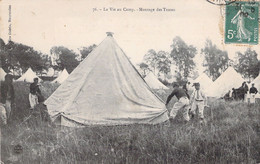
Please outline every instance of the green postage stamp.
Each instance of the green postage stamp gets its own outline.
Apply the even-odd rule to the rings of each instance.
[[[226,6],[225,28],[225,43],[229,43],[248,44],[258,44],[259,26],[259,6],[258,2],[243,2],[239,1],[239,2],[230,3],[230,4]]]

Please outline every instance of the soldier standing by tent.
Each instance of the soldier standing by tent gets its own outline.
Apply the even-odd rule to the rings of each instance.
[[[191,114],[194,115],[196,114],[196,109],[198,109],[197,114],[199,115],[197,115],[200,120],[201,123],[204,122],[204,107],[207,106],[207,98],[203,92],[201,91],[200,87],[200,83],[194,83],[195,89],[191,95],[190,101],[191,103]]]
[[[29,100],[31,108],[31,109],[35,109],[34,108],[38,103],[38,96],[42,95],[41,94],[41,93],[38,82],[38,78],[34,78],[34,81],[35,82],[31,83],[30,87]]]
[[[187,95],[184,89],[180,88],[179,89],[179,84],[176,82],[173,83],[173,88],[174,88],[172,92],[168,97],[166,103],[166,107],[170,101],[174,95],[175,96],[176,96],[178,100],[179,101],[175,103],[171,111],[170,112],[170,119],[173,120],[176,116],[178,111],[181,110],[183,111],[181,112],[184,120],[187,121],[189,121],[190,120],[188,112],[189,112],[189,100]]]
[[[4,106],[6,111],[6,116],[7,120],[9,119],[11,114],[12,108],[14,104],[14,94],[13,79],[12,75],[8,74],[5,77],[5,81],[2,83],[1,88],[1,103],[5,105]]]

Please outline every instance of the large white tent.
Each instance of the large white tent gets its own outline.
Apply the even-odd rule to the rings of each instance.
[[[151,72],[147,74],[144,79],[145,79],[146,83],[151,87],[149,88],[156,89],[170,89],[167,87],[159,81],[155,75]]]
[[[53,83],[57,83],[61,84],[62,83],[67,79],[69,75],[66,69],[64,69],[60,75],[55,79],[51,82]]]
[[[101,44],[94,49],[73,71],[69,76],[45,102],[47,106],[50,116],[55,123],[66,126],[102,125],[109,125],[132,124],[136,123],[143,124],[155,124],[163,122],[168,119],[167,110],[162,100],[154,94],[144,80],[136,70],[122,50],[118,45],[110,32]]]
[[[16,80],[17,81],[22,81],[30,83],[32,83],[34,78],[38,78],[40,83],[41,80],[31,68],[29,68],[21,77]]]
[[[4,81],[5,79],[6,72],[1,68],[0,69],[0,81]]]
[[[208,87],[207,86],[206,92],[207,96],[214,97],[221,97],[225,95],[229,90],[232,90],[232,88],[236,88],[240,87],[245,80],[242,77],[233,67],[230,67],[225,71]]]
[[[202,89],[205,89],[211,85],[212,85],[213,82],[212,79],[211,79],[204,73],[201,74],[201,75],[191,82],[196,83],[200,83]]]

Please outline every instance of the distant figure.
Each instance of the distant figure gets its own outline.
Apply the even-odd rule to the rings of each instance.
[[[185,82],[184,86],[183,84],[183,89],[184,89],[187,95],[188,99],[190,99],[190,97],[188,93],[188,85],[191,83],[189,82]]]
[[[42,95],[41,94],[41,90],[40,92],[38,81],[38,78],[34,78],[34,82],[30,85],[29,102],[30,102],[31,109],[35,109],[34,108],[38,103],[38,96]]]
[[[257,88],[254,87],[254,83],[253,83],[251,88],[250,89],[249,94],[250,92],[250,103],[254,104],[255,102],[255,96],[258,92]]]
[[[240,87],[237,89],[232,89],[233,91],[235,101],[236,100],[243,100],[243,102],[246,98],[246,95],[249,89],[248,88],[248,84],[247,86],[246,82],[243,82],[241,87]]]
[[[258,92],[257,88],[254,87],[254,83],[252,83],[252,87],[250,89],[249,93],[252,94],[257,94]]]
[[[174,95],[175,96],[176,96],[178,100],[174,105],[171,111],[170,112],[170,119],[173,120],[176,116],[179,110],[180,111],[181,109],[182,116],[185,121],[189,121],[190,120],[189,115],[189,108],[190,108],[189,104],[189,100],[185,90],[181,88],[179,88],[179,84],[175,82],[173,84],[173,89],[172,93],[168,96],[166,103],[166,107],[170,101]]]
[[[13,76],[9,74],[8,73],[5,77],[5,81],[1,84],[1,102],[4,106],[6,111],[6,116],[7,122],[10,117],[13,105],[14,105],[14,93],[13,80]]]
[[[192,115],[196,115],[196,110],[198,110],[197,115],[200,120],[201,123],[205,122],[204,121],[204,107],[207,106],[207,98],[205,94],[201,91],[200,87],[200,83],[194,83],[195,89],[192,94],[191,97],[190,101],[191,105],[191,111]]]
[[[232,101],[232,93],[230,89],[224,96],[224,100],[227,101]]]

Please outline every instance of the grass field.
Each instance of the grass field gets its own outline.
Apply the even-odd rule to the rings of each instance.
[[[190,122],[186,124],[173,124],[169,126],[162,124],[154,126],[148,125],[115,126],[109,127],[99,126],[76,129],[56,127],[50,127],[34,119],[23,120],[30,115],[28,97],[28,84],[22,83],[15,83],[16,97],[16,108],[13,113],[12,120],[9,125],[1,128],[1,155],[3,163],[52,163],[56,164],[71,163],[162,163],[260,163],[260,105],[250,106],[240,102],[227,103],[220,100],[211,100],[209,104],[210,108],[205,108],[206,124],[201,126],[195,122]],[[43,83],[41,89],[45,97],[48,97],[58,86],[48,83]],[[14,147],[19,144],[23,148],[20,154],[15,153]],[[165,101],[170,91],[163,92],[158,95]],[[172,101],[169,107],[173,105]]]

